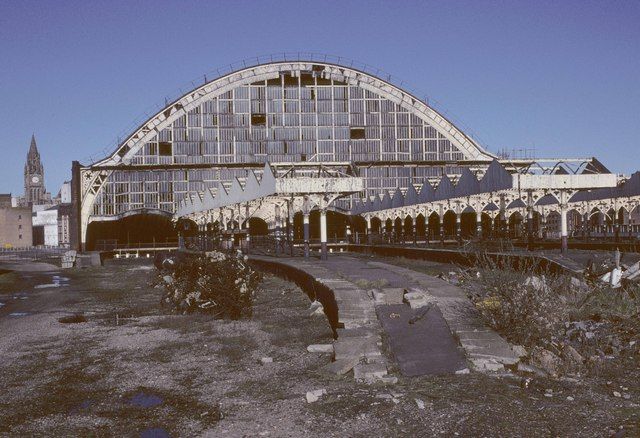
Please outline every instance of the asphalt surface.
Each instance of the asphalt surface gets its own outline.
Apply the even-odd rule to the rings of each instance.
[[[405,376],[418,376],[427,375],[450,374],[466,368],[465,356],[458,346],[437,306],[433,306],[429,308],[412,309],[406,305],[386,305],[377,307],[377,315],[387,335],[390,349],[399,366],[401,373]]]

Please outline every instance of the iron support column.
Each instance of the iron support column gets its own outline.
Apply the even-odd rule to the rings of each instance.
[[[561,200],[560,204],[561,224],[561,253],[566,254],[568,251],[568,222],[567,224],[568,209],[566,197],[566,193],[563,191],[561,191],[560,196]]]
[[[482,211],[478,211],[477,213],[476,211],[476,237],[480,240],[482,240],[483,236],[482,235]]]
[[[250,250],[251,241],[250,234],[249,208],[249,204],[247,203],[245,207],[245,214],[246,218],[245,225],[246,234],[245,237],[245,241],[246,253],[249,254]]]
[[[229,244],[229,248],[232,249],[234,248],[235,240],[236,228],[236,224],[235,217],[233,209],[230,209],[231,215],[230,213],[231,225],[231,232]]]
[[[414,246],[417,246],[417,218],[414,214],[414,216],[412,216],[412,224],[413,242]]]
[[[531,191],[528,191],[527,196],[527,247],[529,251],[533,251],[534,247],[533,222],[533,196]]]
[[[463,243],[462,242],[462,238],[461,221],[461,213],[456,213],[456,238],[459,244]]]
[[[328,257],[327,252],[327,224],[326,209],[321,209],[320,214],[320,229],[321,251],[321,260],[327,260]]]
[[[280,221],[281,209],[279,205],[276,205],[275,208],[275,256],[278,256],[280,252],[280,243],[281,225]]]
[[[500,227],[499,232],[499,236],[501,239],[505,238],[507,234],[506,211],[506,202],[502,194],[500,197],[500,205],[498,217],[500,218],[499,223]]]
[[[364,219],[366,220],[367,244],[370,245],[372,244],[372,238],[371,231],[372,233],[371,226],[371,218],[372,217],[368,216]]]
[[[425,218],[424,230],[425,242],[425,246],[429,246],[429,231],[430,233],[429,226],[429,217],[428,217],[425,212],[423,215]]]
[[[309,237],[310,239],[309,232],[310,232],[309,225],[309,213],[304,212],[306,213],[303,213],[303,224],[304,246],[304,257],[309,259],[310,255],[310,246]]]
[[[291,201],[287,201],[287,219],[286,226],[287,240],[289,248],[289,254],[292,258],[294,254],[293,250],[294,248],[293,241],[293,217],[291,205]]]
[[[395,243],[396,237],[395,220],[392,220],[391,225],[391,229],[389,235],[389,243]]]

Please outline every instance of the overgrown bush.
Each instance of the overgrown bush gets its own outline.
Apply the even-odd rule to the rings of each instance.
[[[235,256],[216,251],[212,251],[203,256],[182,257],[175,265],[171,273],[160,274],[166,291],[162,299],[162,304],[171,307],[173,311],[180,313],[189,313],[197,311],[210,313],[217,317],[235,319],[251,315],[256,290],[261,279],[261,275],[246,264],[246,259],[239,251]]]
[[[565,302],[578,300],[579,291],[570,288],[570,281],[566,278],[546,274],[539,276],[533,274],[536,266],[523,266],[524,270],[518,272],[511,266],[500,265],[490,259],[481,259],[479,282],[481,286],[472,297],[476,305],[490,325],[500,332],[506,334],[512,342],[529,346],[547,343],[568,318],[568,309]]]
[[[549,272],[541,272],[540,267],[532,263],[516,266],[479,256],[476,269],[463,270],[455,280],[462,285],[489,325],[505,336],[511,343],[525,346],[528,351],[544,349],[563,359],[565,365],[571,364],[573,370],[584,365],[593,368],[614,358],[637,360],[640,352],[636,341],[640,333],[640,286],[634,283],[618,289],[612,289],[606,284],[598,282],[590,283],[563,275],[554,275]]]

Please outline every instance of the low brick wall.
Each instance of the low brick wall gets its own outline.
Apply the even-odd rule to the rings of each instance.
[[[318,281],[311,275],[304,271],[276,258],[254,257],[249,256],[249,264],[255,269],[264,272],[270,273],[286,280],[294,282],[297,285],[306,293],[311,301],[317,300],[323,305],[324,311],[334,334],[334,338],[337,338],[338,319],[338,307],[333,290]]]
[[[399,246],[371,245],[361,245],[351,244],[348,249],[354,252],[405,258],[426,260],[444,263],[451,263],[466,266],[474,266],[477,262],[479,256],[488,258],[499,266],[511,266],[515,269],[520,269],[526,266],[533,266],[535,271],[539,273],[552,273],[556,274],[581,275],[581,272],[563,265],[556,261],[540,255],[516,254],[488,252],[482,253],[468,252],[452,249],[424,248]]]

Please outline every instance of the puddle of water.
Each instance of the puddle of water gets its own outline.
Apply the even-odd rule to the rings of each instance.
[[[153,266],[140,266],[131,268],[127,269],[130,271],[148,271],[153,270],[156,268]]]
[[[157,406],[163,403],[163,399],[155,395],[142,392],[140,392],[133,395],[129,401],[128,404],[140,407],[148,408]]]
[[[52,283],[42,284],[34,286],[34,289],[38,289],[51,288],[67,286],[70,279],[66,277],[64,277],[57,275],[53,275],[52,278]]]
[[[163,428],[150,428],[143,430],[140,435],[140,438],[169,438],[170,434]]]
[[[52,283],[48,284],[42,284],[34,286],[34,289],[53,288],[59,287],[63,286],[59,283]]]
[[[14,317],[20,317],[27,316],[31,314],[30,312],[12,312],[14,313],[10,313],[9,316]]]
[[[72,414],[76,414],[80,412],[88,409],[92,407],[94,403],[92,400],[84,400],[77,406],[71,409],[70,412]]]
[[[57,320],[61,323],[71,324],[76,323],[82,323],[87,321],[83,314],[75,314],[73,315],[72,315],[60,318]]]

